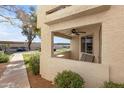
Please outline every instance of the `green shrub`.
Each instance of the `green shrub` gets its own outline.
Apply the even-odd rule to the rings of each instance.
[[[84,87],[84,81],[82,77],[78,74],[74,72],[70,71],[65,71],[67,70],[63,71],[62,73],[58,73],[54,80],[56,86],[62,88],[79,88]]]
[[[124,88],[124,84],[115,83],[111,81],[107,82],[104,83],[104,88]]]
[[[40,61],[40,56],[37,52],[37,54],[32,54],[32,56],[30,58],[29,63],[29,67],[34,75],[40,74],[39,73],[40,65],[39,67]]]
[[[0,63],[7,63],[9,60],[9,56],[7,54],[1,53],[0,54]]]
[[[31,55],[32,54],[23,54],[24,61],[26,65],[28,65],[30,61]]]

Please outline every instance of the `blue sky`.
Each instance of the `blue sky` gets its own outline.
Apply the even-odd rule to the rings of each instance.
[[[11,25],[7,23],[0,23],[0,41],[25,41],[26,39],[26,37],[22,35],[22,34],[21,31],[22,33],[21,29],[20,29],[17,27]],[[54,43],[69,43],[70,41],[69,40],[57,37],[54,38]],[[29,8],[28,10],[29,6],[19,6],[17,7],[22,7],[25,11],[29,12]],[[39,37],[37,37],[32,41],[35,42],[40,42],[41,40],[40,41]],[[5,12],[6,15],[10,14],[6,12]],[[11,14],[13,17],[14,15],[13,13],[13,15]],[[35,5],[34,7],[36,7]],[[17,22],[18,24],[18,21]]]
[[[26,39],[26,37],[22,35],[21,31],[22,30],[17,27],[10,25],[6,23],[2,24],[4,23],[0,23],[0,30],[1,28],[0,33],[0,41],[25,41]],[[38,38],[37,36],[34,40],[34,42],[40,42],[39,36]]]

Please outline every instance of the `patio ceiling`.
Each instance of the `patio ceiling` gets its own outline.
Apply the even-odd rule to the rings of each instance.
[[[56,31],[54,33],[55,36],[63,37],[66,38],[71,39],[76,36],[80,36],[78,35],[76,35],[72,34],[71,30],[72,32],[72,29],[76,29],[76,31],[81,32],[87,32],[88,30],[92,30],[93,28],[101,25],[101,23],[95,23],[97,24],[92,24],[79,27],[78,27],[67,29]],[[81,35],[86,33],[80,33]]]

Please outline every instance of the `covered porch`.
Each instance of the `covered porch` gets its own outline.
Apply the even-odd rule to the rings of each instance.
[[[52,31],[52,45],[51,49],[52,47],[51,55],[52,57],[61,58],[73,60],[75,60],[77,63],[78,61],[82,62],[99,63],[101,63],[101,44],[102,40],[101,39],[101,32],[102,24],[100,23],[93,23],[95,24],[91,24],[79,27],[72,28],[60,30],[58,31]],[[57,52],[56,48],[55,50],[54,47],[54,38],[55,36],[65,38],[70,40],[70,47],[69,49],[65,49],[65,51]]]

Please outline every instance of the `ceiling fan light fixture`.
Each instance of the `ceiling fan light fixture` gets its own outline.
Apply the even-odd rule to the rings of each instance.
[[[75,36],[75,34],[73,33],[71,33],[71,36]]]

